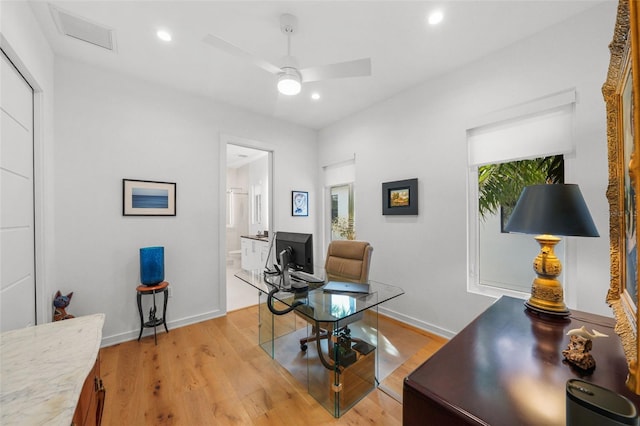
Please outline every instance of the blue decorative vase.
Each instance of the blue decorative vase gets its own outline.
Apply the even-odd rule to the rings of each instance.
[[[142,284],[151,286],[164,281],[164,247],[156,246],[158,247],[150,247],[140,248],[140,275]]]

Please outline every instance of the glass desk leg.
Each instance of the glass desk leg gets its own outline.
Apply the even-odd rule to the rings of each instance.
[[[331,339],[322,341],[320,348],[324,355],[334,367],[327,370],[319,355],[317,345],[309,345],[307,351],[308,373],[308,385],[309,393],[324,407],[336,417],[339,417],[352,407],[376,387],[377,383],[377,346],[378,336],[377,311],[372,309],[355,318],[351,318],[349,324],[332,323],[330,331]]]
[[[284,315],[274,315],[269,309],[267,303],[267,294],[259,291],[259,345],[273,358],[277,358],[277,353],[286,349],[281,342],[285,336],[292,334],[297,329],[295,313],[291,313]],[[287,306],[277,301],[273,303],[276,309],[283,309]]]
[[[377,386],[378,313],[377,306],[341,322],[319,323],[315,326],[293,311],[284,315],[274,315],[267,306],[267,294],[259,291],[259,343],[265,352],[291,373],[300,383],[307,386],[308,393],[335,417],[339,417],[356,404]],[[308,343],[305,350],[301,349],[300,339],[312,336],[317,328],[328,331],[329,338],[319,339],[319,345],[315,339]],[[274,306],[280,310],[287,306]]]

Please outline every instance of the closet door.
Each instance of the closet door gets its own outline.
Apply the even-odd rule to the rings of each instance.
[[[9,60],[4,53],[0,51],[0,145],[0,320],[0,331],[6,331],[36,324],[35,289],[34,194],[34,184],[33,90]]]

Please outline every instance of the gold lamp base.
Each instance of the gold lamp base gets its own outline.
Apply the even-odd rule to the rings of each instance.
[[[563,269],[560,261],[554,253],[554,248],[562,239],[551,235],[544,234],[535,237],[541,248],[540,252],[533,262],[533,268],[537,275],[532,284],[530,299],[524,304],[527,308],[535,312],[550,315],[562,317],[567,317],[570,313],[563,301],[563,289],[561,284],[557,279]]]

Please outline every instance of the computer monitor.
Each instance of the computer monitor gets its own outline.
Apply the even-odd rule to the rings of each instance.
[[[280,265],[282,268],[289,268],[295,270],[300,270],[310,274],[314,274],[313,263],[313,238],[311,234],[285,232],[278,231],[276,235],[275,247],[276,249],[275,256],[279,264],[280,264],[280,254],[284,251],[288,252],[289,265]]]

